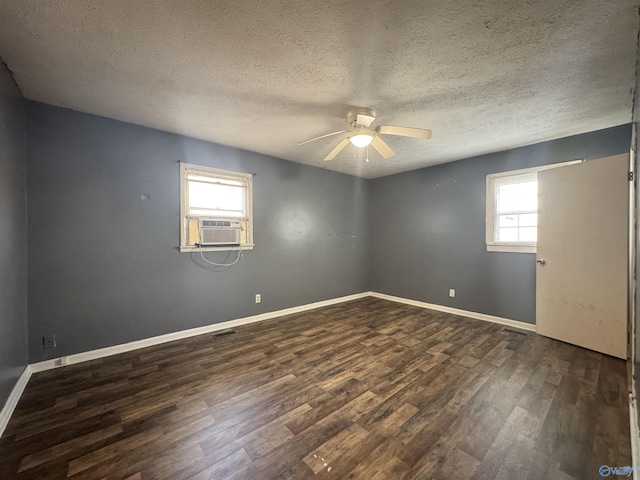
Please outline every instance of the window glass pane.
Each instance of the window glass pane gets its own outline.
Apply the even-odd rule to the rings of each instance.
[[[507,197],[499,196],[497,200],[497,213],[505,213],[518,211],[515,204],[515,199],[518,197],[513,197],[509,198]]]
[[[535,212],[537,209],[537,181],[528,181],[524,182],[498,185],[497,192],[497,213],[526,212]]]
[[[244,216],[244,196],[245,188],[237,186],[212,183],[203,183],[199,181],[188,181],[188,193],[189,215],[205,215],[240,216]]]
[[[537,211],[538,202],[537,193],[537,182],[530,182],[536,187],[532,192],[530,186],[530,185],[523,189],[522,194],[519,198],[519,206],[518,210],[522,211],[526,211],[533,212]]]
[[[516,215],[500,215],[499,218],[499,227],[517,227],[518,225],[518,216]]]
[[[517,200],[518,197],[517,192],[517,185],[500,185],[497,189],[496,196],[497,194],[497,209],[498,213],[515,211],[516,209],[514,204]]]
[[[503,242],[518,241],[518,228],[499,228],[499,237],[498,241]]]
[[[520,188],[518,183],[506,183],[508,184],[503,184],[499,186],[499,190],[498,194],[502,197],[515,197],[520,196]]]
[[[537,180],[533,180],[525,182],[518,184],[518,188],[520,195],[525,197],[532,198],[537,198],[538,188],[537,184]]]
[[[520,214],[519,217],[519,226],[525,227],[536,226],[537,226],[537,213],[534,213],[530,214]]]
[[[520,236],[519,234],[519,240],[523,242],[537,242],[537,227],[523,227],[519,229]]]

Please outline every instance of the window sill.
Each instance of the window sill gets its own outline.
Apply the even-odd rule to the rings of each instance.
[[[537,251],[537,247],[534,245],[518,245],[496,244],[487,244],[487,251],[492,252],[499,252],[522,253],[531,253],[535,254]]]
[[[241,246],[219,246],[215,247],[211,246],[207,247],[187,246],[182,246],[178,247],[180,252],[205,252],[224,251],[253,250],[254,245],[243,245]]]

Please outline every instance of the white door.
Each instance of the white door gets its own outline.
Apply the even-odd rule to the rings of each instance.
[[[628,255],[628,155],[619,155],[538,172],[539,205],[536,278],[536,327],[539,334],[621,358],[627,358],[627,279]]]

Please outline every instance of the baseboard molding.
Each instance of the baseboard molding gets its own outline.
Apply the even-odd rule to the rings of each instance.
[[[8,423],[29,380],[32,373],[31,366],[27,365],[15,385],[4,406],[0,412],[0,438],[1,438]]]
[[[180,331],[131,342],[66,356],[56,358],[36,363],[30,365],[32,373],[34,373],[79,363],[164,343],[253,323],[323,307],[363,298],[370,296],[372,292],[359,293],[284,309],[241,318]]]
[[[635,387],[629,396],[629,410],[630,432],[630,437],[632,460],[632,466],[636,466],[640,465],[640,432],[638,424],[638,416],[637,399],[635,394]],[[633,473],[633,480],[640,480],[640,472],[634,468]]]
[[[400,297],[385,294],[376,292],[370,292],[371,296],[392,301],[428,309],[449,313],[475,319],[486,321],[503,325],[523,330],[535,332],[536,328],[535,325],[524,322],[490,315],[481,313],[463,310],[451,307],[428,303]]]
[[[524,330],[535,331],[535,326],[527,323],[480,313],[468,311],[440,305],[432,304],[376,292],[369,291],[274,311],[180,331],[131,342],[47,360],[29,365],[17,383],[0,415],[0,435],[4,430],[32,373],[43,371],[106,357],[164,343],[262,321],[278,317],[302,312],[371,296],[396,302],[491,322]]]
[[[56,358],[29,365],[32,373],[38,372],[101,358],[138,349],[208,333],[266,320],[286,315],[293,314],[371,296],[392,301],[495,323],[529,331],[535,331],[535,326],[527,323],[490,315],[443,306],[375,292],[364,292],[265,313],[171,333],[122,344]]]
[[[262,321],[278,317],[301,312],[363,298],[370,296],[415,306],[491,322],[524,330],[535,331],[535,326],[527,323],[480,313],[463,310],[409,299],[376,292],[363,292],[356,294],[350,295],[260,314],[228,321],[180,331],[108,347],[47,360],[30,365],[30,372],[34,373],[106,357],[164,343]]]

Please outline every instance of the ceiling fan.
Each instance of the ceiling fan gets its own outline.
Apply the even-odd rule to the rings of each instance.
[[[422,139],[430,139],[432,135],[431,130],[410,127],[390,126],[378,126],[372,129],[371,126],[375,119],[375,111],[368,108],[358,108],[348,112],[347,119],[351,129],[341,130],[320,136],[298,143],[298,146],[327,137],[344,133],[350,134],[340,142],[325,156],[324,161],[332,160],[350,143],[359,148],[364,148],[370,145],[385,159],[389,158],[395,154],[388,144],[381,139],[379,135],[394,135]]]

